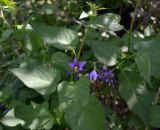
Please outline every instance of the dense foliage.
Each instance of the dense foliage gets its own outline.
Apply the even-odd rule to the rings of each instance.
[[[128,0],[94,0],[90,1],[80,0],[15,0],[0,0],[0,96],[0,130],[155,130],[160,128],[160,72],[159,74],[160,66],[160,48],[159,25],[156,20],[159,18],[157,9],[160,4],[158,1]],[[144,15],[147,11],[149,15]]]

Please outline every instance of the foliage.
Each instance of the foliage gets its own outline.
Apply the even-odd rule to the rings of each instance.
[[[134,2],[129,0],[109,1],[96,0],[93,2],[82,0],[59,0],[61,1],[51,0],[46,1],[41,0],[37,1],[27,0],[22,1],[0,0],[0,58],[1,56],[0,66],[0,130],[40,130],[101,130],[150,130],[160,128],[160,87],[159,59],[160,53],[160,39],[158,33],[153,29],[151,23],[144,29],[136,30],[133,25],[136,19],[136,14],[139,3],[139,0],[137,0],[134,14],[131,20],[131,26],[129,20],[128,23],[131,28],[127,30],[121,23],[124,18],[115,13],[111,12],[113,4],[115,8],[126,7],[134,7]],[[109,8],[103,8],[108,3]]]

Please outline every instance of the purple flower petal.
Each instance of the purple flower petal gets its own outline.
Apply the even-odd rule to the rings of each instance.
[[[75,64],[73,63],[69,63],[69,66],[74,69],[75,68]]]
[[[7,114],[10,110],[11,109],[6,108],[4,112],[3,113],[3,114]]]
[[[76,75],[75,78],[75,80],[79,80],[79,75]]]
[[[98,76],[96,71],[94,69],[90,74],[90,80],[93,81],[91,80],[95,81],[96,80]]]
[[[108,83],[109,83],[109,79],[106,79],[105,82]]]
[[[82,61],[84,62],[79,62],[79,68],[82,69],[86,63],[86,61]]]
[[[68,71],[67,74],[67,76],[70,76],[72,71]]]
[[[84,66],[86,63],[85,61],[79,62],[78,62],[76,58],[75,58],[72,63],[69,64],[69,66],[77,72],[82,71]]]
[[[73,63],[73,64],[77,64],[78,62],[76,58],[74,58]]]

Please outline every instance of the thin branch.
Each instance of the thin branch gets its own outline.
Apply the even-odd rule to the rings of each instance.
[[[158,101],[160,94],[160,88],[159,86],[158,91],[156,94],[155,100],[154,100],[153,104],[156,105]]]
[[[136,5],[133,16],[131,23],[130,30],[129,31],[128,44],[128,53],[130,49],[131,39],[131,34],[133,27],[133,26],[137,12],[137,11],[139,4],[139,0],[136,0]]]

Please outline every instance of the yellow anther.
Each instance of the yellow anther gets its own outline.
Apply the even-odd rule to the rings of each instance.
[[[78,68],[78,66],[74,66],[76,67],[73,69],[77,70]]]

